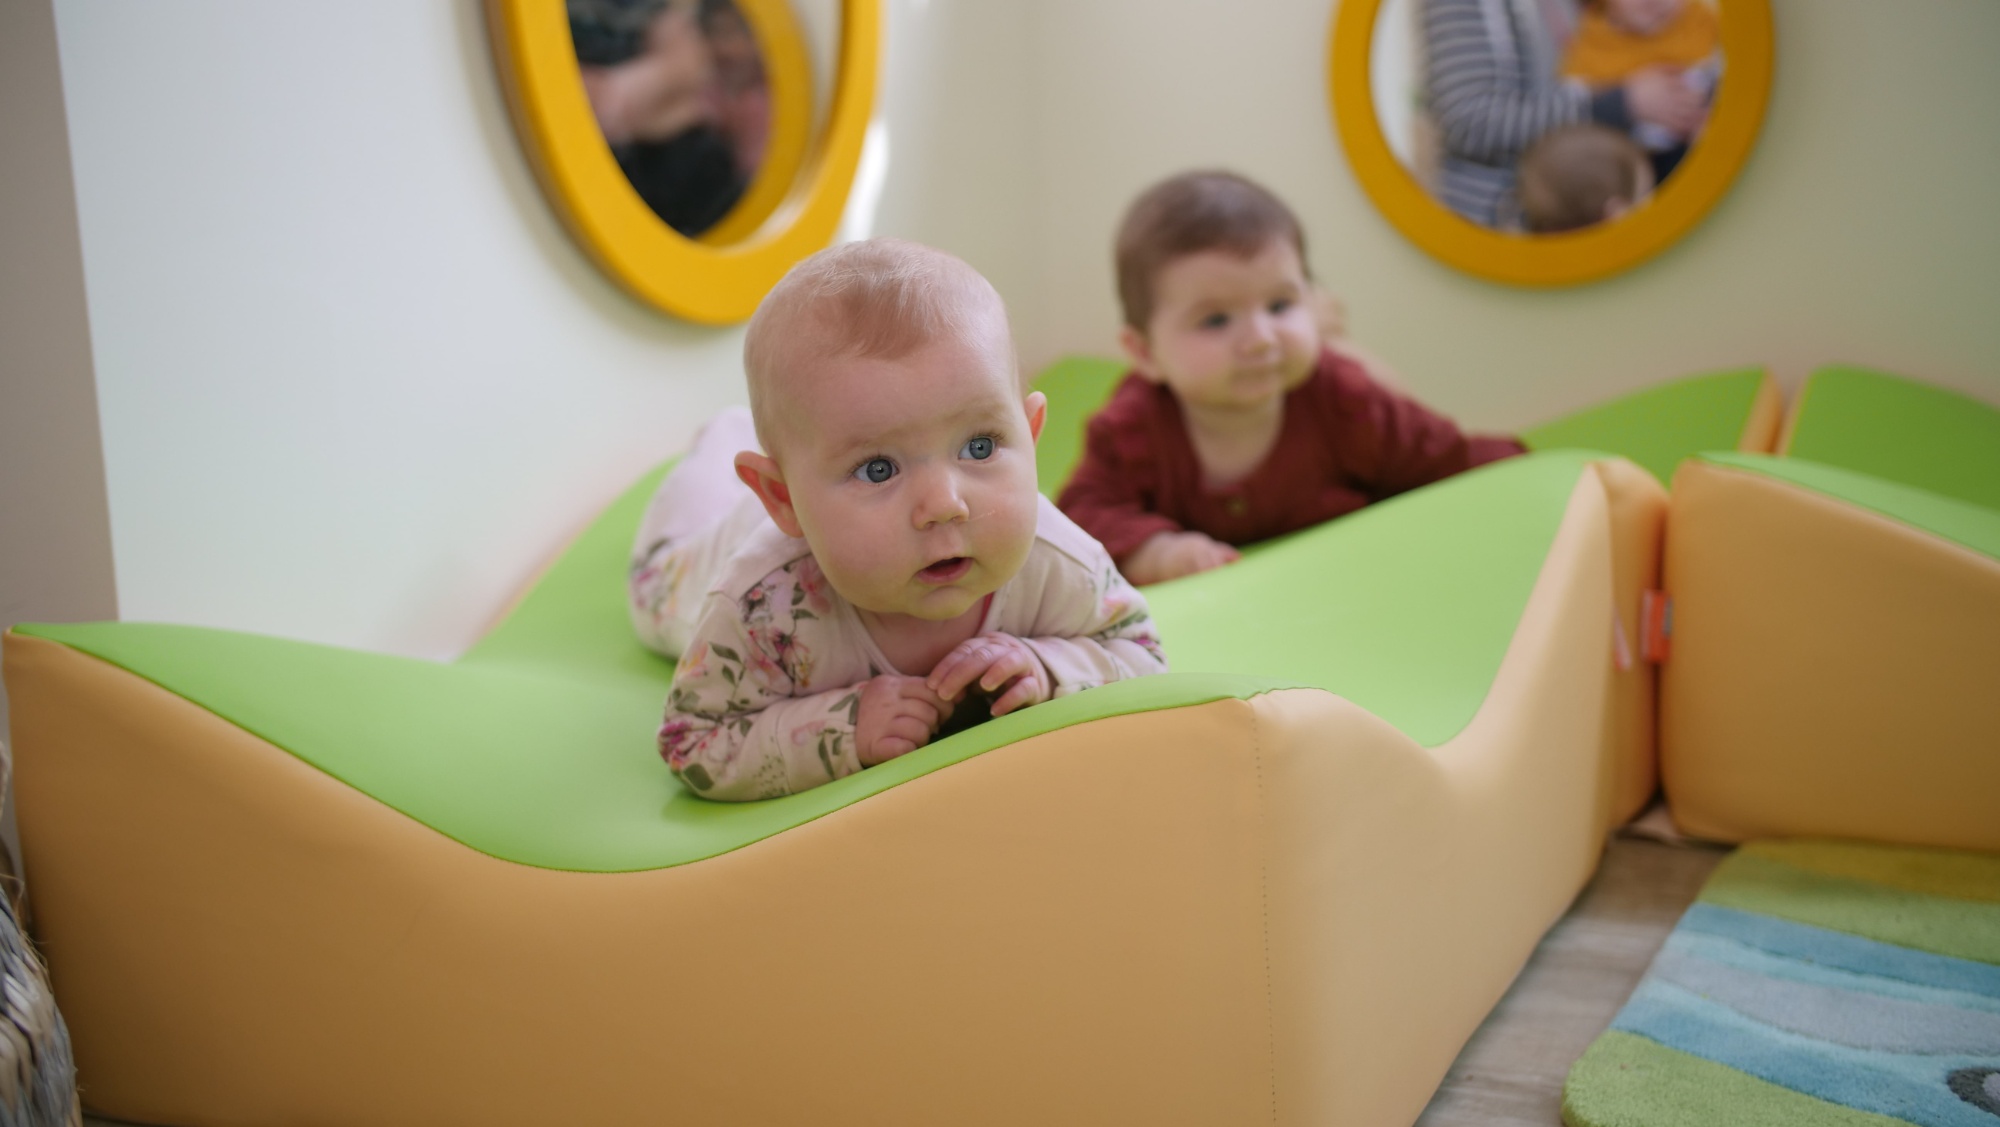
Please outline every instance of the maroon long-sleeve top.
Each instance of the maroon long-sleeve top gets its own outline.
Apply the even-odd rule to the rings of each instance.
[[[1467,436],[1450,420],[1373,382],[1356,362],[1325,349],[1310,379],[1286,395],[1281,432],[1269,456],[1245,478],[1224,487],[1206,485],[1178,400],[1168,388],[1131,373],[1088,425],[1085,455],[1059,498],[1059,507],[1121,562],[1155,533],[1193,529],[1230,544],[1247,544],[1311,526],[1478,465],[1524,451],[1512,438]]]

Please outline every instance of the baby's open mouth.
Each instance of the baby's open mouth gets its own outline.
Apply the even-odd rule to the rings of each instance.
[[[934,563],[922,569],[917,573],[920,580],[927,583],[939,585],[949,584],[963,577],[972,567],[972,559],[965,557],[952,557]]]

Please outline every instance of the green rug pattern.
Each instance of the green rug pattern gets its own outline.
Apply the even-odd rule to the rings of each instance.
[[[1835,842],[1752,842],[1724,861],[1680,922],[1614,1023],[1573,1067],[1564,1090],[1563,1118],[1570,1127],[1850,1127],[1993,1127],[2000,1124],[2000,856]]]

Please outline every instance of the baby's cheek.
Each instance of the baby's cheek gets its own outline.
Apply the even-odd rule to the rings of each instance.
[[[996,499],[987,531],[989,539],[982,552],[992,563],[1004,565],[1009,578],[1024,563],[1033,543],[1036,531],[1038,511],[1034,492],[1030,487],[1025,498],[1010,494]]]

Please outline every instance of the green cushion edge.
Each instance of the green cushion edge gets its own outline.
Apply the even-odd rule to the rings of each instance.
[[[1972,397],[1877,370],[1851,365],[1829,365],[1816,370],[1801,388],[1785,453],[1787,457],[1823,463],[1920,488],[1991,509],[2000,509],[2000,409]]]
[[[1688,377],[1638,391],[1525,430],[1519,437],[1531,450],[1577,447],[1608,451],[1627,457],[1666,483],[1680,462],[1702,451],[1737,448],[1766,375],[1761,367],[1747,367]]]
[[[1977,504],[1864,473],[1816,462],[1765,455],[1709,451],[1699,460],[1781,480],[1877,513],[1989,557],[2000,558],[2000,513]]]

